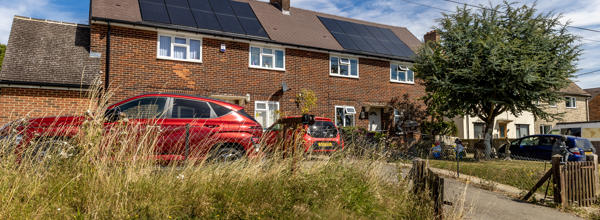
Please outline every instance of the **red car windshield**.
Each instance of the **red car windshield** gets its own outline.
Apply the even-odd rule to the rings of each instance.
[[[329,121],[315,121],[315,123],[309,126],[307,133],[312,137],[319,138],[333,138],[337,137],[338,131],[333,123]]]

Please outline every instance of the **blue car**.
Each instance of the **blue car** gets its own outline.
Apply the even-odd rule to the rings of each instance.
[[[552,154],[560,154],[564,156],[568,156],[568,161],[580,161],[585,160],[586,154],[594,154],[595,150],[589,140],[584,138],[571,136],[557,135],[531,135],[512,141],[509,148],[511,155],[517,158],[545,160],[551,160]],[[504,155],[506,144],[497,150],[501,157]]]

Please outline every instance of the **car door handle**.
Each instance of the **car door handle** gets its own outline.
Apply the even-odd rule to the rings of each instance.
[[[220,126],[218,125],[217,125],[205,124],[204,127],[211,128],[216,128]]]

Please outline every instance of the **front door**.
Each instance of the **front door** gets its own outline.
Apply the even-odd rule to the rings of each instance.
[[[369,113],[369,117],[368,115],[369,121],[369,131],[378,131],[382,130],[381,119],[381,109],[377,108],[376,109],[372,109]]]

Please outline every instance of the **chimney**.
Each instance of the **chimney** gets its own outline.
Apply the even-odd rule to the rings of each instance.
[[[270,0],[270,3],[280,9],[284,15],[290,15],[290,0]]]
[[[440,36],[437,32],[436,30],[433,30],[429,32],[424,35],[424,40],[425,42],[434,41],[440,41]]]

